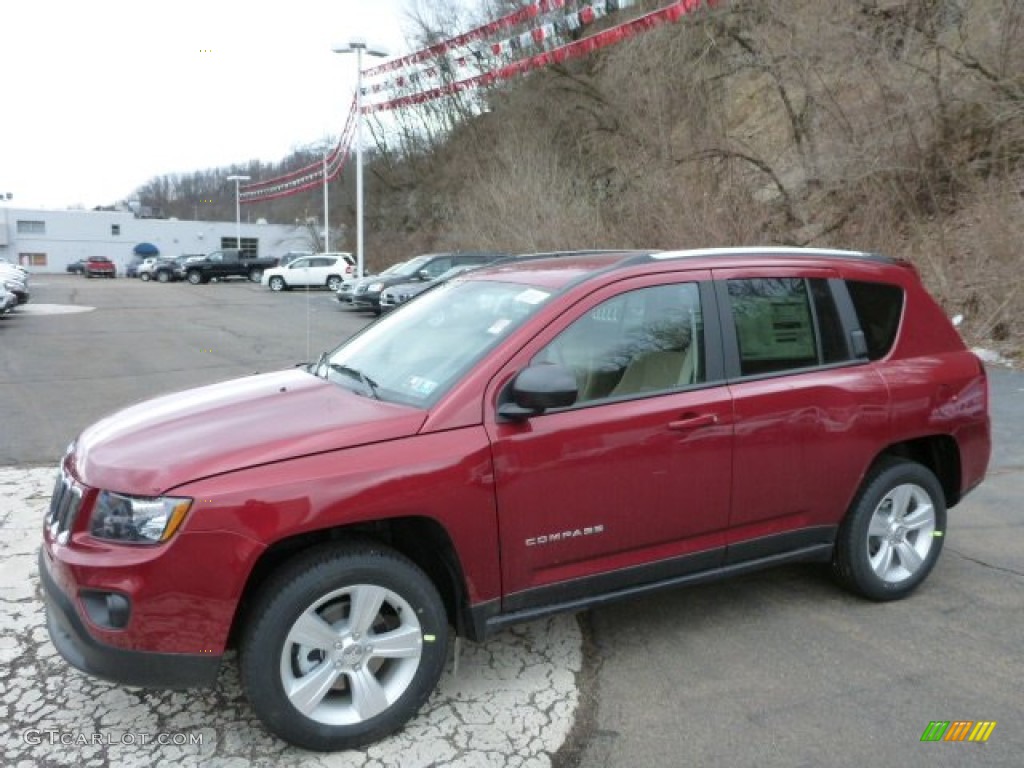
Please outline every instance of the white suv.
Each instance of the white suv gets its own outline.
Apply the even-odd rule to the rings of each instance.
[[[285,265],[265,270],[262,275],[261,284],[276,292],[296,287],[325,287],[336,292],[343,280],[354,273],[355,261],[351,254],[346,252],[328,252],[299,257]]]

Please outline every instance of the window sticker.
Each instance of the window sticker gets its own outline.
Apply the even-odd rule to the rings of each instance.
[[[523,291],[514,297],[516,301],[532,305],[537,305],[545,300],[550,296],[547,292],[532,288]]]
[[[507,318],[499,318],[488,328],[487,333],[494,335],[498,335],[507,328],[511,321]]]
[[[411,375],[407,381],[406,388],[411,391],[424,397],[428,396],[438,387],[437,382],[415,375]]]

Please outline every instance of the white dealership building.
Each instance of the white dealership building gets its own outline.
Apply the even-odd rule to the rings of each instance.
[[[119,276],[134,254],[152,254],[154,249],[162,256],[175,257],[185,254],[201,254],[236,246],[236,222],[195,221],[144,217],[131,210],[58,210],[28,209],[0,206],[0,258],[27,267],[33,273],[64,272],[70,263],[92,256],[105,256],[115,262]],[[304,227],[242,222],[239,232],[243,248],[260,256],[280,256],[291,250],[310,250],[308,229]]]

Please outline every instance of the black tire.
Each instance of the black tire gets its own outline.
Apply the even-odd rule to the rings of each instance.
[[[147,282],[151,280],[151,275],[148,271],[143,273],[139,274],[139,279],[144,282]]]
[[[336,292],[340,287],[342,282],[342,278],[336,275],[332,275],[327,278],[326,287],[333,292]]]
[[[271,290],[275,292],[279,292],[286,289],[287,285],[282,277],[277,275],[269,277],[268,285]]]
[[[254,268],[249,271],[248,275],[248,279],[252,282],[258,283],[261,282],[263,271],[261,268]]]
[[[197,270],[189,270],[187,274],[187,280],[190,284],[195,285],[199,285],[205,281],[201,272]]]
[[[156,273],[156,281],[160,283],[166,283],[170,282],[170,273],[166,270],[161,270]]]
[[[368,543],[317,546],[285,564],[262,588],[247,619],[240,644],[240,676],[251,705],[266,727],[285,741],[309,750],[330,751],[353,748],[379,739],[399,729],[421,708],[437,685],[447,658],[448,625],[443,603],[435,587],[417,566],[394,550]],[[330,687],[307,703],[309,715],[297,708],[303,700],[296,683],[313,675],[329,676]],[[352,619],[353,601],[369,599],[363,618]],[[390,654],[380,654],[383,642],[388,642]],[[358,680],[360,693],[354,694],[352,680]]]
[[[887,458],[877,463],[865,480],[840,528],[833,565],[834,572],[842,583],[854,593],[876,601],[887,601],[906,597],[925,580],[937,561],[944,542],[947,520],[945,498],[941,485],[933,473],[921,464],[903,459]]]

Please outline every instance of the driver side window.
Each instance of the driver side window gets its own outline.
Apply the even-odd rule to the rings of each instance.
[[[575,372],[579,389],[577,404],[609,398],[632,397],[672,391],[700,384],[706,381],[703,334],[703,323],[698,285],[694,283],[682,283],[638,289],[621,294],[598,305],[579,318],[535,356],[533,363],[553,363],[565,365]]]

